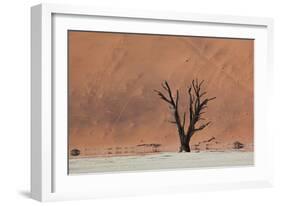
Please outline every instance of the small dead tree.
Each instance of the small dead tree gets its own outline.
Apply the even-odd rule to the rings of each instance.
[[[197,132],[204,129],[206,127],[211,123],[210,121],[197,126],[197,122],[206,120],[202,116],[205,112],[208,102],[215,99],[217,97],[207,98],[202,97],[208,93],[206,91],[202,93],[201,88],[204,80],[199,83],[197,79],[195,81],[193,80],[191,84],[187,89],[187,91],[189,98],[189,103],[188,107],[189,113],[189,125],[187,129],[185,128],[186,122],[186,112],[184,112],[181,119],[178,108],[179,100],[179,92],[177,89],[175,98],[172,93],[171,89],[167,81],[162,84],[162,88],[166,91],[167,95],[163,94],[161,91],[153,90],[159,95],[161,99],[168,103],[172,112],[174,116],[174,121],[171,121],[171,123],[176,124],[178,132],[180,138],[180,142],[181,146],[180,147],[179,152],[191,152],[190,145],[190,141],[192,136]]]

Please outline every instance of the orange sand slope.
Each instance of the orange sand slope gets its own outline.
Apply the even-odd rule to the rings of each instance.
[[[171,36],[124,34],[89,32],[77,32],[71,31],[69,35],[69,149],[78,148],[81,152],[80,156],[95,155],[92,151],[100,148],[133,147],[143,144],[160,144],[163,151],[178,151],[179,141],[177,130],[174,124],[169,123],[173,118],[167,104],[159,99],[152,89],[161,89],[161,82],[167,79],[173,91],[178,88],[180,92],[180,111],[187,110],[187,87],[194,78],[205,80],[203,89],[207,91],[209,97],[217,96],[216,100],[210,102],[204,118],[213,122],[208,127],[194,135],[191,141],[193,148],[197,147],[201,150],[208,148],[203,142],[215,137],[211,144],[221,150],[228,149],[236,140],[246,145],[253,145],[253,50],[254,40]]]

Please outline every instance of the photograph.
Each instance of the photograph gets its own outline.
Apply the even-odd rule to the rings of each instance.
[[[67,112],[68,124],[68,175],[75,175],[129,171],[148,171],[208,168],[254,166],[254,39],[179,35],[90,31],[67,30],[68,107]]]

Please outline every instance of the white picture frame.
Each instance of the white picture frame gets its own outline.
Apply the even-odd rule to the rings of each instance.
[[[88,7],[50,4],[41,4],[31,8],[31,83],[31,91],[32,95],[31,104],[31,194],[32,198],[41,201],[76,199],[159,193],[171,193],[195,191],[207,191],[217,189],[233,189],[249,187],[261,187],[272,186],[273,178],[273,134],[269,132],[267,117],[270,99],[270,93],[267,92],[272,85],[273,67],[273,31],[273,20],[268,18],[242,17],[165,12],[160,13],[145,11],[135,11],[95,8]],[[67,79],[65,71],[66,64],[66,31],[72,28],[82,30],[115,31],[122,32],[169,34],[184,34],[200,36],[255,38],[255,53],[254,91],[255,105],[255,165],[251,167],[244,167],[180,170],[134,172],[127,172],[73,176],[67,175],[67,146],[66,142],[67,114],[66,89]],[[268,94],[268,98],[264,98],[263,93]],[[147,188],[147,182],[153,182]]]

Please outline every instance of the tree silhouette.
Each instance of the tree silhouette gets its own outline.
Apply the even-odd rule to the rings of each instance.
[[[186,112],[183,112],[182,119],[179,113],[178,107],[179,99],[179,92],[177,89],[175,98],[167,81],[162,84],[162,88],[166,91],[167,95],[163,94],[161,91],[153,90],[159,95],[161,99],[168,103],[172,112],[174,116],[174,121],[171,121],[171,123],[176,124],[178,132],[180,138],[180,142],[181,146],[180,147],[179,152],[191,152],[190,145],[190,141],[192,136],[197,132],[207,127],[211,122],[204,123],[197,125],[198,121],[202,121],[206,120],[202,116],[206,111],[207,105],[210,101],[215,99],[217,97],[207,98],[202,97],[208,93],[206,91],[202,92],[201,88],[204,81],[203,79],[199,84],[197,79],[192,81],[191,85],[187,88],[187,92],[189,97],[189,103],[188,107],[189,113],[189,125],[187,129],[185,129],[186,121]]]

